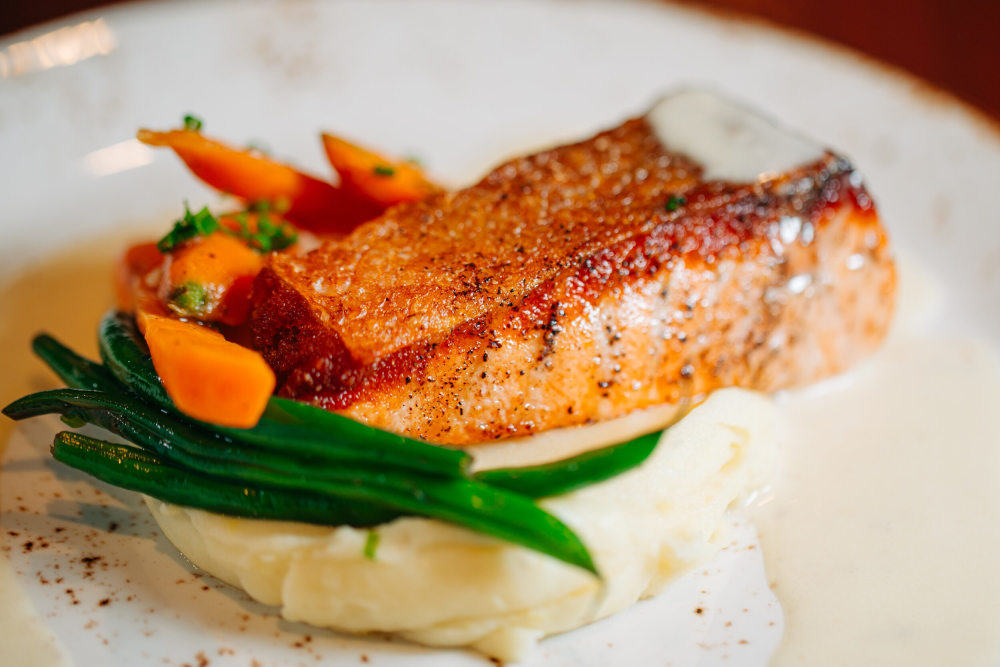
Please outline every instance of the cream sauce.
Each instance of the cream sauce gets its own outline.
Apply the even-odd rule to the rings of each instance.
[[[4,374],[0,398],[4,404],[22,395],[52,386],[53,378],[29,352],[31,337],[39,331],[53,332],[74,348],[92,357],[96,356],[95,332],[98,321],[111,302],[110,276],[113,257],[126,242],[124,235],[91,243],[78,243],[72,250],[55,254],[46,261],[20,273],[12,280],[0,285],[0,348],[9,352],[3,361]],[[0,554],[0,665],[59,667],[73,663],[66,651],[36,612],[23,587],[24,577],[16,572],[7,556]],[[0,417],[0,455],[4,452],[14,427],[13,421]],[[0,539],[8,547],[11,540],[4,534]],[[0,514],[15,511],[8,507],[0,507]]]
[[[2,629],[0,645],[0,664],[21,667],[45,667],[64,666],[72,664],[65,649],[40,618],[32,607],[19,582],[17,574],[6,556],[1,556],[0,564],[0,625]]]
[[[661,99],[647,113],[646,118],[663,145],[670,150],[683,154],[702,166],[704,179],[743,182],[758,181],[819,159],[825,154],[821,146],[782,127],[756,112],[727,99],[702,90],[683,90]]]
[[[927,665],[996,665],[1000,659],[1000,581],[994,572],[1000,544],[1000,420],[993,418],[1000,398],[1000,355],[983,340],[945,339],[921,332],[917,314],[906,299],[895,331],[877,357],[845,377],[784,397],[781,402],[788,429],[777,480],[754,513],[772,586],[786,613],[785,637],[772,665]],[[911,291],[926,294],[936,291],[922,287]]]

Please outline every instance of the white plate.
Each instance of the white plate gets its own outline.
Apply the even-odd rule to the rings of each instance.
[[[110,295],[102,274],[114,249],[86,243],[176,216],[182,197],[197,205],[212,198],[170,155],[148,152],[131,141],[137,126],[170,127],[187,111],[205,118],[208,132],[236,142],[254,140],[320,174],[326,174],[316,133],[327,128],[398,153],[420,155],[436,175],[453,182],[468,181],[497,159],[525,148],[588,134],[639,112],[665,90],[687,83],[707,85],[737,96],[851,156],[866,176],[897,246],[934,268],[945,287],[947,309],[939,327],[961,332],[973,328],[1000,342],[1000,216],[994,203],[1000,175],[1000,138],[988,124],[946,97],[934,95],[912,80],[826,46],[782,32],[660,4],[574,2],[433,2],[164,3],[125,7],[71,19],[8,39],[0,58],[0,175],[3,197],[0,254],[0,347],[3,357],[0,401],[53,383],[27,352],[29,333],[44,327],[91,351],[94,325]],[[21,426],[0,425],[2,442],[10,438],[0,490],[1,538],[32,608],[80,665],[239,664],[313,664],[322,658],[337,664],[475,665],[484,662],[472,654],[426,650],[402,643],[353,639],[288,623],[224,585],[199,575],[158,536],[133,495],[100,486],[49,462],[45,448],[59,422],[40,420]],[[765,664],[780,634],[781,616],[755,558],[733,549],[667,594],[602,623],[546,641],[528,664]],[[64,290],[29,290],[42,276],[33,263],[64,250],[62,262],[46,261],[47,281],[61,281]],[[753,543],[752,529],[736,532],[741,544]],[[24,638],[4,636],[5,647]],[[703,605],[719,612],[694,614]]]

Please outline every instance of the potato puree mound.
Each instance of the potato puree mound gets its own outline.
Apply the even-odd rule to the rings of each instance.
[[[583,571],[527,549],[430,519],[402,518],[376,528],[379,538],[374,560],[363,555],[369,530],[231,518],[148,499],[149,506],[167,537],[197,566],[242,589],[263,603],[279,606],[285,618],[355,633],[386,631],[432,646],[467,646],[505,660],[516,660],[541,637],[575,628],[616,612],[659,591],[675,577],[717,552],[725,509],[768,479],[774,450],[775,410],[768,399],[748,391],[729,389],[714,394],[669,431],[644,465],[603,483],[543,501],[542,505],[573,528],[590,550],[607,586]],[[567,431],[576,441],[580,429]]]

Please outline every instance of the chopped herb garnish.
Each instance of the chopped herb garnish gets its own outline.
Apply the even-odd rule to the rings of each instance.
[[[364,557],[370,560],[374,560],[379,542],[379,534],[373,530],[368,531],[363,551]]]
[[[386,177],[390,177],[394,175],[396,171],[394,167],[387,165],[378,165],[373,168],[373,173],[378,176]]]
[[[174,289],[170,295],[169,301],[171,308],[178,311],[183,315],[200,315],[206,312],[209,300],[209,296],[204,286],[198,283],[192,282],[188,282]]]
[[[297,242],[297,234],[291,225],[283,221],[275,222],[267,214],[270,204],[258,202],[251,206],[251,211],[259,211],[256,232],[250,230],[248,213],[239,213],[233,217],[240,226],[240,230],[233,230],[220,224],[219,220],[205,207],[193,214],[185,203],[185,216],[174,223],[172,230],[157,243],[158,250],[166,254],[185,242],[199,236],[207,236],[217,231],[221,231],[235,237],[246,241],[249,246],[262,253],[285,249]],[[185,308],[193,313],[197,310]]]
[[[686,203],[686,198],[682,196],[680,197],[675,196],[671,196],[666,203],[665,207],[668,212],[672,212],[678,210],[678,208]]]
[[[199,236],[208,236],[221,228],[218,219],[205,207],[196,213],[192,213],[185,202],[185,212],[183,218],[175,222],[171,231],[157,242],[157,248],[164,253],[169,252],[184,242]]]
[[[282,222],[275,223],[266,213],[259,213],[256,233],[249,233],[244,222],[242,223],[245,236],[243,236],[248,242],[250,246],[262,253],[280,250],[293,245],[297,240],[297,235],[294,229],[288,223]]]
[[[187,130],[197,132],[201,131],[204,122],[199,118],[193,115],[188,114],[183,117],[183,121],[184,129]]]

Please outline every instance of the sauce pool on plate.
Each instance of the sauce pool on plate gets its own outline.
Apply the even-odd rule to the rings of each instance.
[[[1000,391],[1000,357],[993,346],[978,338],[943,338],[927,333],[924,323],[932,320],[935,285],[918,270],[903,263],[902,304],[894,330],[876,357],[847,375],[779,400],[788,432],[779,448],[779,472],[771,490],[751,514],[760,534],[769,579],[785,613],[785,636],[772,664],[825,666],[852,664],[927,666],[946,665],[995,665],[1000,655],[995,637],[1000,624],[1000,579],[993,575],[1000,542],[1000,422],[994,416]]]

